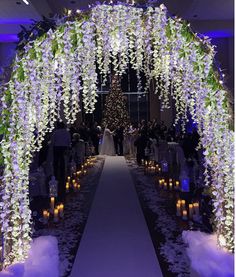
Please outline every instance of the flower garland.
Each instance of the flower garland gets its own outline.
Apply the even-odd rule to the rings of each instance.
[[[215,52],[208,39],[201,39],[192,32],[188,24],[176,18],[168,17],[166,7],[162,5],[156,8],[149,7],[145,10],[131,6],[118,4],[114,6],[108,5],[99,5],[93,8],[90,13],[81,14],[77,20],[61,23],[55,31],[51,30],[35,40],[25,45],[23,51],[16,56],[10,81],[4,88],[2,103],[1,132],[4,136],[1,147],[1,154],[4,159],[4,187],[2,187],[1,220],[5,249],[5,265],[24,260],[30,243],[31,221],[28,194],[28,182],[29,167],[33,152],[40,149],[46,132],[51,131],[56,120],[65,118],[68,124],[73,123],[80,108],[79,101],[81,93],[85,112],[92,113],[95,108],[97,93],[97,66],[105,83],[112,66],[114,71],[120,75],[124,74],[130,64],[137,71],[138,83],[138,90],[141,91],[140,73],[144,73],[147,79],[146,92],[152,78],[156,83],[156,90],[162,102],[162,109],[169,107],[169,98],[174,97],[176,108],[176,123],[181,120],[186,123],[188,110],[198,126],[205,157],[205,185],[211,187],[214,202],[216,231],[221,246],[233,252],[233,205],[234,192],[233,187],[233,133],[229,127],[230,119],[226,91],[213,64]]]

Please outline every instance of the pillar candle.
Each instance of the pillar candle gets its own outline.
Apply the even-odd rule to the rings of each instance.
[[[164,182],[164,189],[167,190],[167,182]]]
[[[74,193],[75,192],[77,191],[77,183],[74,183],[73,186]]]
[[[69,186],[70,188],[68,181],[66,184],[66,193],[70,192],[69,191]]]
[[[181,200],[182,211],[183,210],[185,210],[185,200]]]
[[[64,205],[62,204],[60,204],[59,208],[60,208],[59,210],[59,214],[61,218],[64,216]]]
[[[176,181],[175,184],[176,188],[179,188],[179,181]]]
[[[48,222],[48,217],[49,219],[48,215],[48,211],[47,210],[43,210],[43,220],[44,224],[47,224]]]
[[[169,185],[169,189],[172,190],[173,186],[172,182],[170,182]]]
[[[53,214],[55,202],[55,199],[56,198],[52,197],[50,199],[50,209]]]
[[[59,215],[58,217],[59,213],[58,209],[54,209],[54,222],[58,222],[59,220]]]
[[[67,179],[68,181],[69,183],[71,178],[69,175]]]
[[[182,214],[182,218],[183,220],[187,220],[188,219],[187,214],[187,210],[183,210]]]
[[[194,212],[198,217],[199,215],[199,203],[197,202],[195,203],[193,203],[194,211]]]
[[[193,204],[189,204],[189,218],[193,219],[192,218],[193,214],[194,211],[193,208]]]
[[[176,205],[176,214],[177,216],[181,216],[181,204],[177,202]]]

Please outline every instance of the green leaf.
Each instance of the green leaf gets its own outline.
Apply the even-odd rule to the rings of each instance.
[[[33,48],[32,47],[29,51],[29,55],[31,60],[35,60],[37,58],[35,49]]]
[[[65,25],[61,25],[58,30],[59,30],[60,33],[64,33],[65,27]]]
[[[58,47],[58,43],[56,39],[55,38],[52,42],[52,50],[53,56],[55,56],[59,48]]]
[[[20,65],[18,69],[17,70],[17,75],[18,81],[23,82],[25,79],[24,71],[22,63],[20,61],[20,64],[18,65]]]
[[[77,39],[77,35],[74,29],[73,31],[72,29],[71,33],[71,37],[70,37],[71,39],[71,43],[74,49],[75,48],[77,47],[77,41],[78,43]]]
[[[9,106],[11,104],[12,100],[12,96],[10,90],[9,89],[5,91],[5,101]]]
[[[169,22],[166,26],[166,35],[169,39],[170,38],[172,34],[170,25]]]
[[[180,52],[179,56],[181,57],[179,58],[184,58],[186,55],[185,51],[183,50],[185,49],[180,49],[179,53]]]

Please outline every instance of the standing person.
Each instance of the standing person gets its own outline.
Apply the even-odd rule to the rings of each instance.
[[[74,133],[73,135],[72,144],[72,157],[74,161],[76,164],[76,168],[79,168],[84,161],[85,159],[85,144],[83,140],[81,138],[80,140],[80,135],[78,133]]]
[[[107,155],[111,156],[115,155],[115,150],[113,136],[114,132],[112,132],[106,125],[104,132],[102,140],[101,151],[100,150],[100,155]]]
[[[63,122],[58,122],[56,130],[53,132],[51,141],[53,149],[53,161],[54,175],[56,179],[58,182],[58,199],[61,203],[65,198],[65,179],[66,167],[65,156],[67,155],[71,145],[71,137],[69,132],[66,128]]]
[[[138,138],[135,140],[134,145],[135,146],[137,147],[137,152],[136,156],[138,165],[141,165],[142,161],[142,158],[144,161],[145,157],[145,149],[147,145],[148,139],[145,133],[141,132],[141,134],[139,134]]]
[[[92,126],[90,134],[91,134],[91,138],[93,145],[95,149],[95,155],[99,155],[99,143],[101,132],[98,126],[97,122],[94,122],[93,126]]]
[[[123,156],[123,148],[124,132],[124,128],[121,126],[119,126],[115,131],[113,136],[115,147],[115,151],[117,155],[122,156]]]

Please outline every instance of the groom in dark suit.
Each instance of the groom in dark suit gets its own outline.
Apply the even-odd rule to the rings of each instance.
[[[120,156],[123,156],[123,147],[124,133],[123,135],[124,131],[124,128],[121,126],[119,126],[115,131],[113,136],[115,149],[116,154]]]

